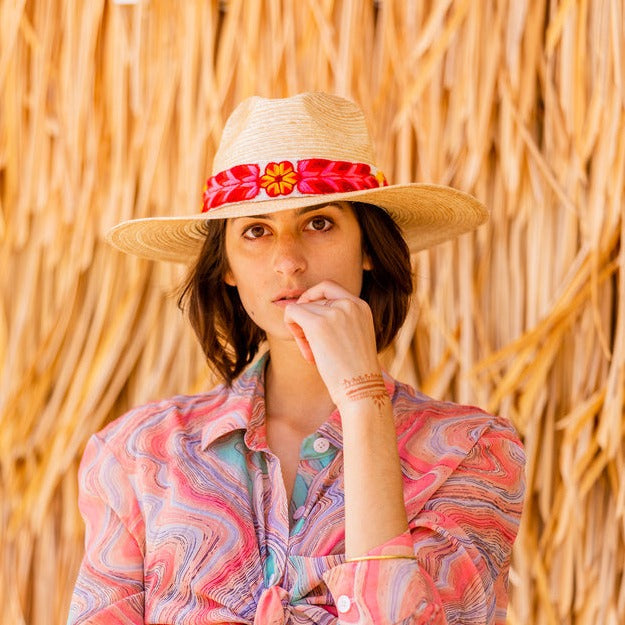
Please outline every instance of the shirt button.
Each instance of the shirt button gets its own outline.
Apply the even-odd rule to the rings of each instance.
[[[298,520],[304,516],[304,512],[305,510],[304,506],[300,506],[295,510],[293,514],[293,519]]]
[[[313,446],[314,450],[318,453],[324,453],[329,449],[330,445],[329,441],[323,437],[319,437],[313,442]]]
[[[337,608],[340,613],[345,613],[350,610],[351,602],[347,595],[342,595],[338,597],[336,605]]]

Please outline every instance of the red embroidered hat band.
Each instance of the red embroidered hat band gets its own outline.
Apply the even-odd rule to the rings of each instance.
[[[241,164],[220,172],[208,179],[204,190],[202,213],[226,204],[247,201],[259,201],[286,196],[321,195],[357,191],[387,186],[387,182],[383,173],[372,165],[363,163],[315,158],[310,159],[274,161],[254,164]]]

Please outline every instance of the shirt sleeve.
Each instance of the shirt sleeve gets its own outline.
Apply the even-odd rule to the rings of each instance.
[[[144,623],[143,547],[136,537],[142,533],[138,504],[128,474],[98,435],[94,435],[89,441],[82,459],[79,476],[80,489],[79,508],[86,525],[85,544],[85,553],[73,593],[67,625],[138,625]]]
[[[370,555],[388,554],[415,555],[415,560],[402,558],[345,563],[333,568],[323,576],[335,602],[339,623],[365,625],[417,624],[444,625],[504,625],[507,604],[507,582],[512,546],[521,516],[524,491],[524,455],[520,443],[509,427],[486,431],[471,449],[464,459],[410,521],[408,531],[371,551]]]

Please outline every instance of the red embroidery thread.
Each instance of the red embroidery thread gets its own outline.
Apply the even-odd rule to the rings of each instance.
[[[301,193],[310,194],[321,194],[352,191],[373,188],[380,186],[378,179],[371,172],[371,168],[368,164],[339,161],[332,161],[324,159],[309,159],[298,162],[298,171],[299,177],[297,188]]]
[[[305,159],[296,162],[295,167],[291,161],[270,162],[266,166],[261,177],[261,167],[257,164],[238,165],[218,173],[208,179],[204,190],[202,213],[228,203],[256,199],[263,189],[270,198],[294,193],[303,195],[316,194],[320,195],[377,188],[388,184],[382,172],[378,171],[374,174],[369,164],[344,161],[334,161],[327,159]]]
[[[260,171],[258,165],[252,164],[235,166],[227,170],[223,171],[208,179],[203,194],[203,212],[224,204],[252,199],[258,195],[259,189],[259,177]]]

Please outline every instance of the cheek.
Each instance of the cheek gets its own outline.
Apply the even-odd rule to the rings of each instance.
[[[253,298],[250,294],[245,291],[247,290],[239,288],[238,293],[244,308],[250,317],[254,317],[255,315],[254,311],[255,309]]]
[[[228,239],[226,239],[225,254],[225,261],[224,280],[228,285],[236,287],[240,289],[245,288],[246,280],[250,270],[249,262],[246,262],[246,258],[240,254],[234,246],[228,244]]]
[[[257,308],[256,299],[258,296],[257,290],[254,285],[254,281],[247,280],[230,272],[234,283],[232,286],[236,286],[240,300],[249,317],[256,320],[257,314]]]

